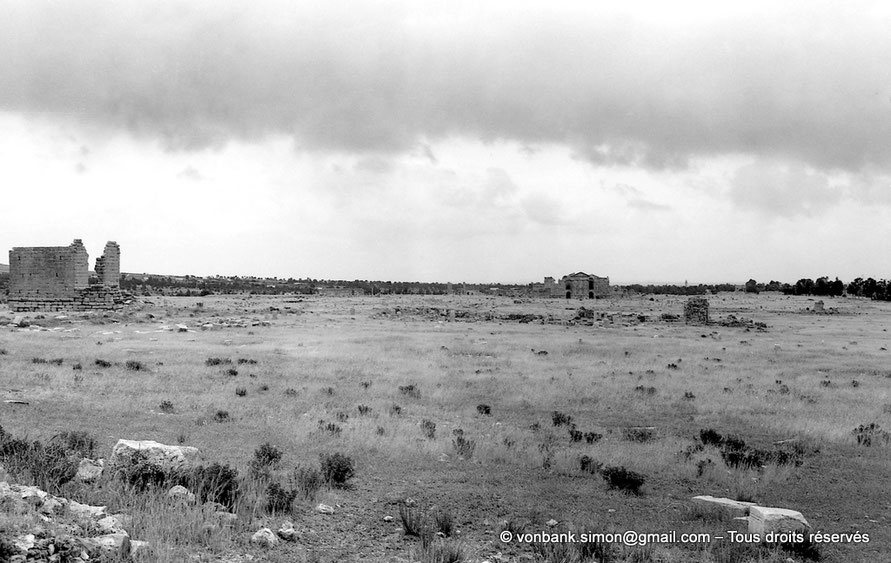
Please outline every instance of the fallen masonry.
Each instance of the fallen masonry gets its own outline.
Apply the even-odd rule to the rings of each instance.
[[[123,560],[149,550],[148,542],[133,540],[123,528],[130,523],[130,516],[123,514],[108,515],[105,506],[90,506],[52,495],[36,487],[16,484],[0,481],[0,503],[5,511],[16,514],[16,521],[24,523],[39,520],[44,523],[38,528],[24,529],[13,526],[0,535],[0,550],[10,554],[9,563],[31,561],[87,561],[109,557]]]

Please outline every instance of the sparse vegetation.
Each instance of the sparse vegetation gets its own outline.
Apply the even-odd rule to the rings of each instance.
[[[575,530],[580,513],[609,519],[610,528],[720,532],[733,519],[691,515],[686,499],[699,493],[800,510],[817,530],[833,528],[824,506],[833,503],[833,517],[856,519],[875,545],[891,542],[891,533],[861,516],[882,514],[881,496],[851,494],[855,490],[877,490],[890,441],[888,332],[863,330],[862,321],[883,327],[889,313],[873,302],[857,298],[826,304],[842,312],[818,316],[803,311],[812,303],[767,292],[745,296],[726,294],[712,299],[714,331],[661,320],[662,311],[676,311],[679,303],[662,297],[591,302],[593,316],[576,319],[577,303],[489,296],[448,303],[461,323],[440,323],[445,297],[403,296],[399,321],[387,320],[388,297],[342,302],[359,310],[349,324],[340,323],[342,303],[319,297],[287,312],[280,297],[275,314],[299,322],[275,323],[249,336],[246,328],[191,330],[188,335],[155,334],[136,324],[121,337],[101,337],[103,360],[83,356],[101,345],[86,331],[65,336],[9,331],[0,336],[0,378],[4,383],[3,424],[16,435],[0,433],[0,462],[12,482],[42,485],[51,493],[133,515],[131,537],[150,541],[159,562],[168,563],[248,551],[248,536],[266,523],[274,530],[286,518],[315,531],[301,538],[305,550],[335,559],[322,538],[335,530],[349,548],[371,561],[390,557],[433,562],[461,537],[465,559],[526,556],[555,561],[686,561],[778,563],[814,557],[779,546],[743,546],[731,552],[721,545],[633,549],[616,546],[593,556],[592,545],[494,548],[490,531],[498,526],[531,532]],[[70,478],[82,457],[107,460],[117,438],[151,440],[198,447],[206,467],[165,472],[148,462],[117,475],[107,472],[93,485]],[[185,313],[234,323],[267,314],[263,296],[205,297],[200,312],[189,298],[169,298],[156,320],[173,327]],[[408,497],[420,523],[407,541],[372,542],[371,528],[390,534],[401,525],[396,503]],[[824,546],[826,560],[862,560],[862,546],[841,543]],[[748,306],[747,314],[783,330],[717,324]],[[180,483],[199,498],[172,511],[165,492]],[[217,501],[238,517],[233,527],[220,523],[219,506],[204,503]],[[526,308],[536,314],[534,324],[506,320]],[[270,559],[291,557],[290,543],[262,554]],[[335,507],[333,516],[311,513],[319,502]],[[130,370],[127,358],[139,358],[147,369]],[[355,507],[375,507],[367,522]],[[591,523],[590,530],[603,530],[606,520]],[[548,349],[546,358],[528,351]],[[237,367],[238,379],[223,375]],[[849,470],[850,481],[834,479]]]
[[[348,482],[354,475],[354,467],[353,460],[349,457],[340,453],[332,454],[320,454],[321,473],[326,483],[335,488],[347,488]]]

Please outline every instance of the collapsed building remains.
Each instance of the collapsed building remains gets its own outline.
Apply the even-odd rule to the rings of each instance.
[[[120,287],[120,248],[116,242],[110,241],[106,244],[103,255],[97,259],[95,271],[98,281],[90,283],[88,255],[81,239],[76,239],[68,247],[15,247],[9,251],[9,285],[8,304],[11,310],[19,312],[32,311],[90,310],[117,309],[124,303]]]

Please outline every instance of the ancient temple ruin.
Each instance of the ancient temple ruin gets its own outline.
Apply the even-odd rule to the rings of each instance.
[[[44,311],[112,309],[120,308],[123,302],[120,286],[120,249],[116,242],[110,241],[106,244],[103,255],[96,260],[96,274],[98,281],[90,282],[88,255],[81,239],[76,239],[67,247],[15,247],[9,251],[9,286],[8,305],[12,311]]]

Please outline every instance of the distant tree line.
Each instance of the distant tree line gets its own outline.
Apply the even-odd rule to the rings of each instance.
[[[731,292],[736,291],[737,287],[735,284],[718,284],[678,285],[630,284],[631,285],[618,286],[628,292],[635,292],[647,294],[682,295],[704,295],[710,293],[715,294],[722,291],[727,292]]]

